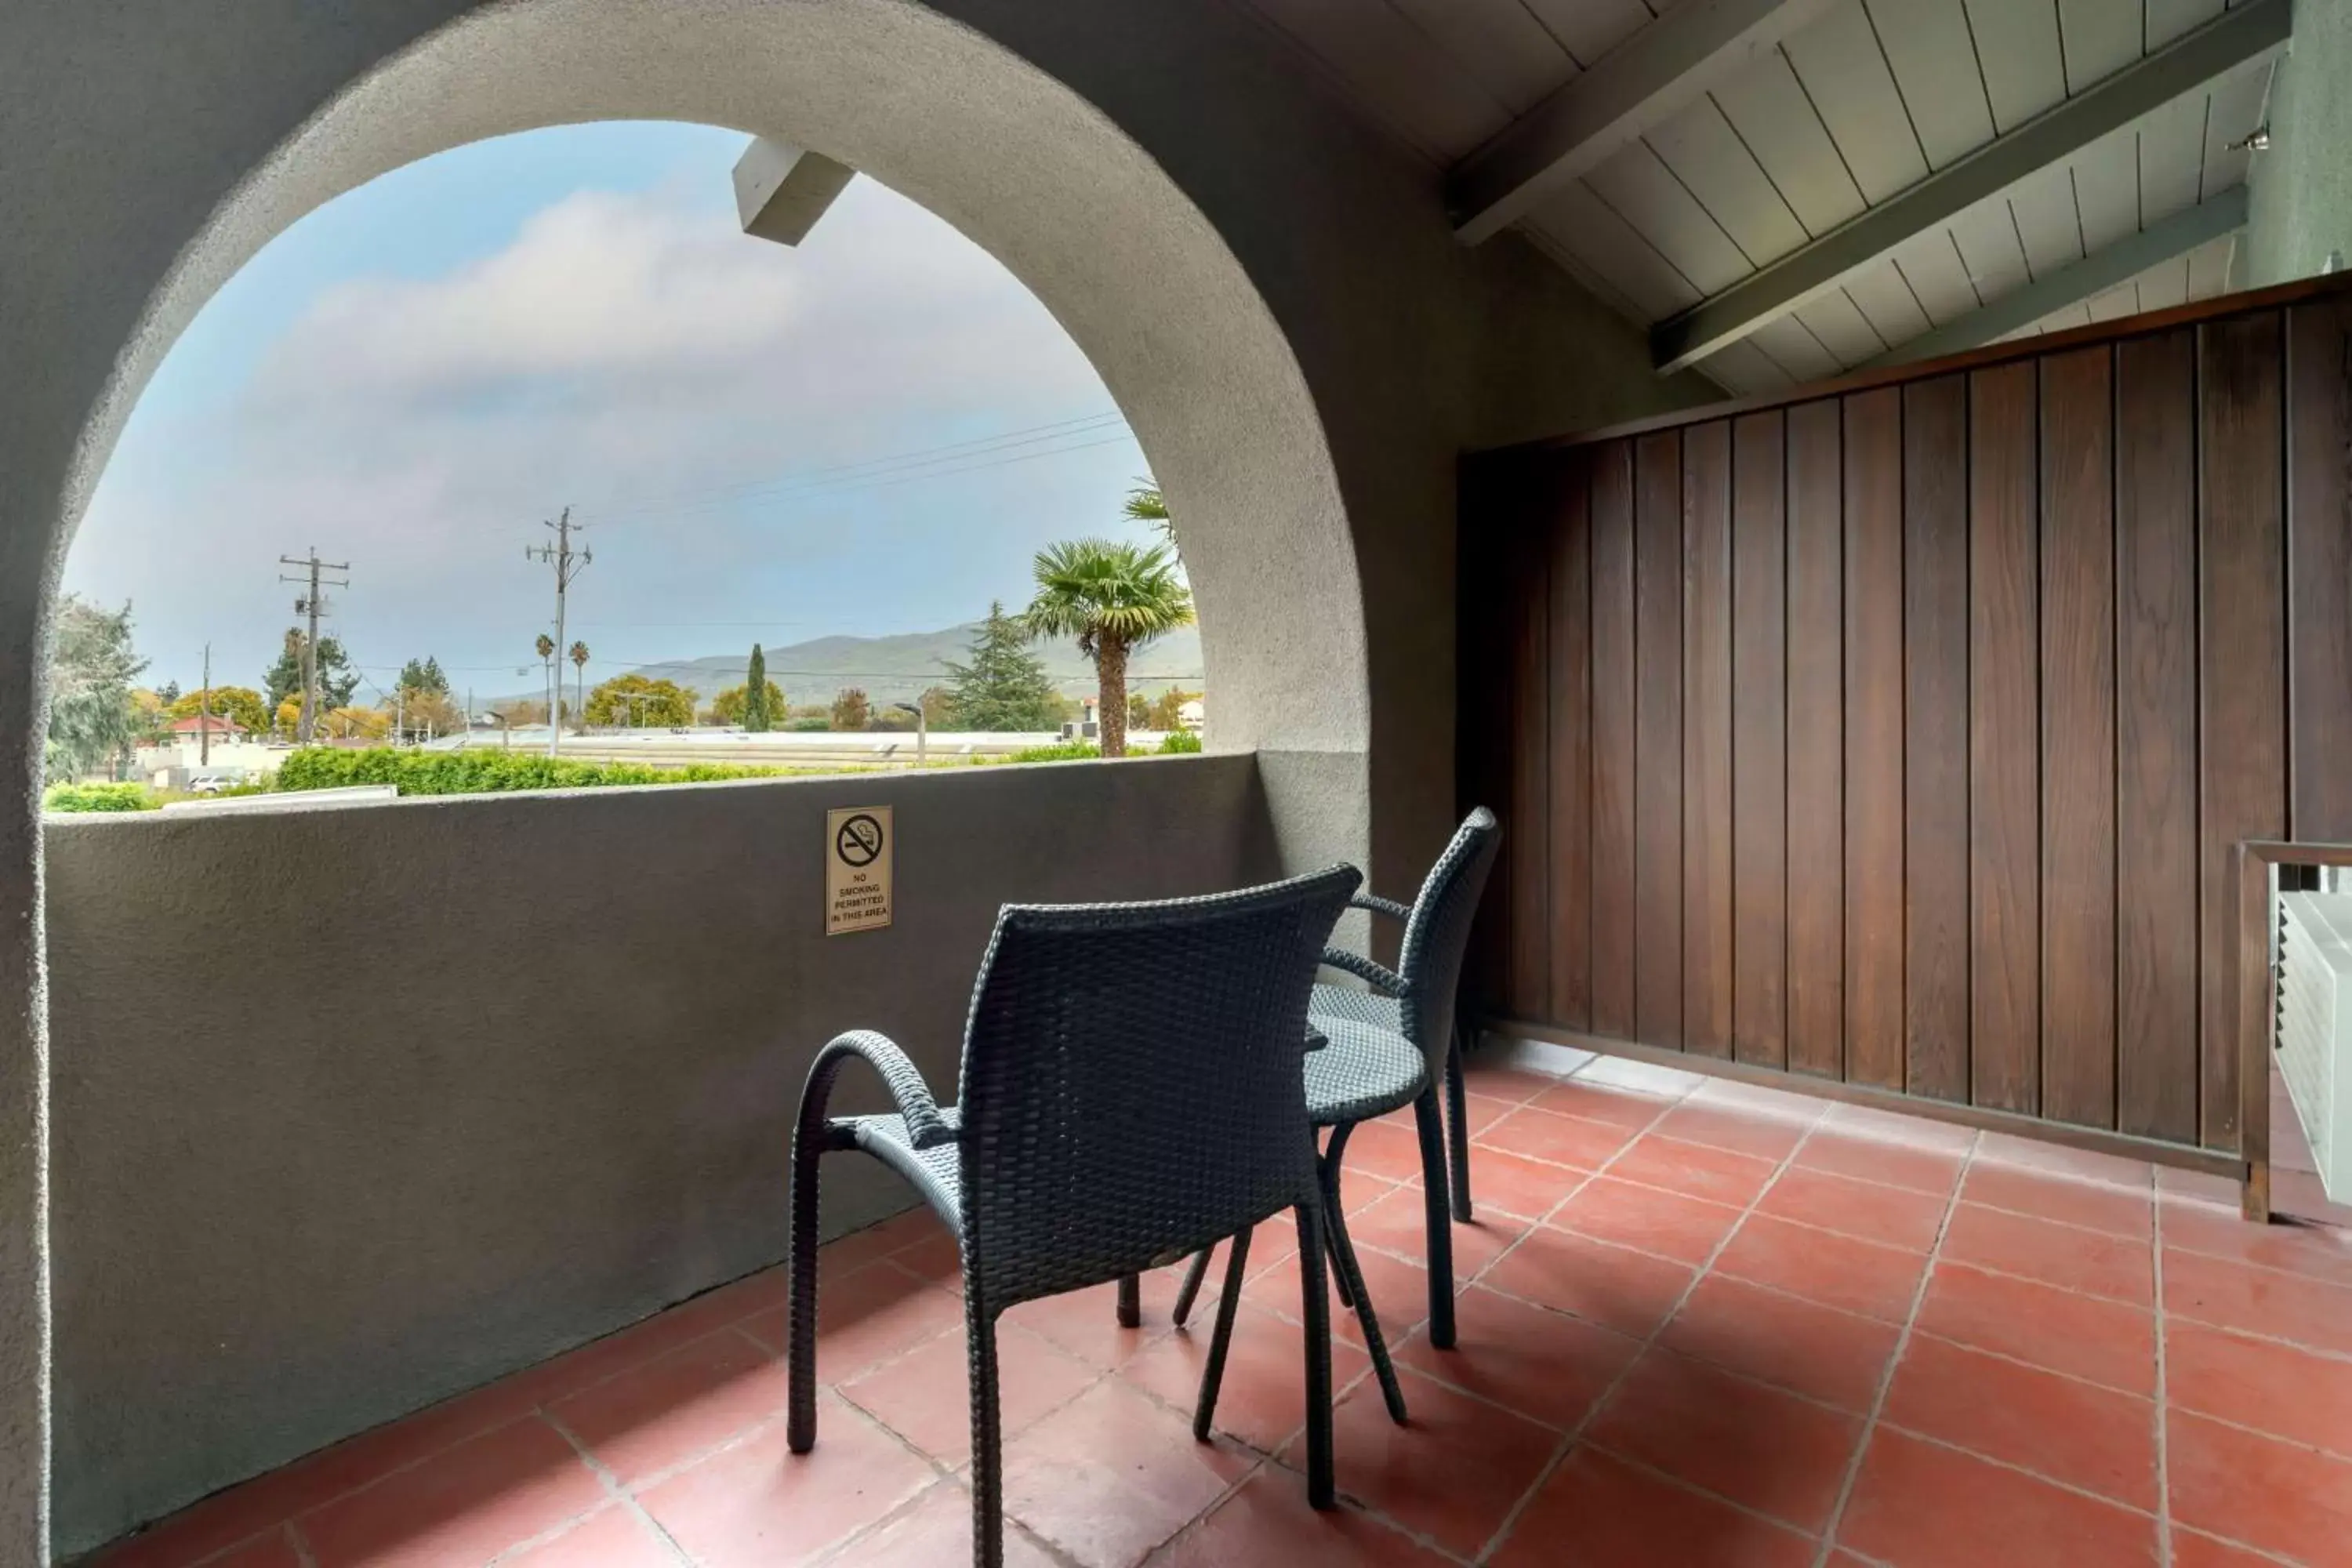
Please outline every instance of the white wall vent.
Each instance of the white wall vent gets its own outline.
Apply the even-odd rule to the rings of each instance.
[[[2352,1203],[2352,893],[2287,892],[2280,896],[2277,1042],[2280,1070],[2313,1153],[2319,1176],[2331,1203]]]

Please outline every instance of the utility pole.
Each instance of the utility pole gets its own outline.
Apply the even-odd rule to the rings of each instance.
[[[564,643],[567,591],[576,575],[593,561],[591,550],[573,551],[571,541],[576,525],[571,524],[567,507],[557,521],[543,524],[556,533],[556,543],[526,548],[526,558],[551,563],[555,567],[556,591],[555,648],[562,650]],[[549,711],[550,728],[549,757],[559,757],[562,733],[560,709],[560,679],[552,681],[556,695]]]
[[[209,766],[209,688],[210,646],[208,641],[204,649],[203,684],[200,693],[200,766]]]
[[[280,563],[307,568],[308,593],[295,601],[296,613],[308,616],[308,632],[299,653],[304,689],[297,729],[298,743],[308,744],[313,739],[318,708],[318,679],[317,653],[320,619],[328,607],[321,595],[322,581],[328,586],[349,587],[348,579],[321,579],[322,571],[349,571],[349,564],[321,562],[313,544],[305,559],[281,555]],[[280,581],[300,583],[305,579],[281,574]]]

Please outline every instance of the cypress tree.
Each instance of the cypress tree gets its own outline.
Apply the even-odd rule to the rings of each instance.
[[[765,732],[772,728],[774,716],[771,710],[763,648],[756,642],[751,653],[741,722],[745,731],[751,732]]]

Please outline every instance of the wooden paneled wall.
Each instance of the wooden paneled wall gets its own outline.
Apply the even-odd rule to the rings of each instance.
[[[2194,1146],[2238,1145],[2237,1022],[2231,1016],[2232,848],[2248,837],[2352,838],[2352,294],[2305,288],[1993,351],[1668,425],[1481,455],[1465,463],[1461,585],[1463,793],[1504,813],[1507,849],[1482,923],[1468,1005],[1478,1015]]]

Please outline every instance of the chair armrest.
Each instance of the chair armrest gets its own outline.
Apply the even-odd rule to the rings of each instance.
[[[920,1072],[892,1040],[875,1031],[856,1030],[840,1035],[825,1045],[812,1066],[803,1104],[803,1123],[804,1127],[824,1117],[834,1077],[851,1058],[864,1061],[880,1076],[906,1125],[911,1145],[920,1151],[957,1141],[957,1126],[941,1113]]]
[[[1386,915],[1401,921],[1409,921],[1412,912],[1410,907],[1398,901],[1366,893],[1360,893],[1349,900],[1349,907]]]
[[[1320,960],[1323,964],[1352,973],[1366,981],[1381,994],[1394,998],[1405,997],[1409,988],[1407,982],[1394,972],[1369,959],[1344,950],[1326,948]]]

